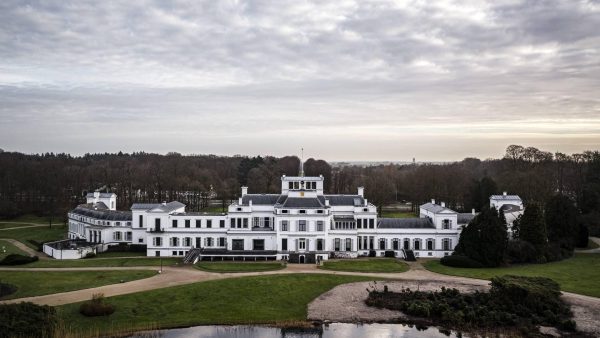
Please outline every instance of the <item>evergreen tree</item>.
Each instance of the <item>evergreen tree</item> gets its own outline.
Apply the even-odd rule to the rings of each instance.
[[[531,204],[526,206],[523,214],[520,219],[519,226],[520,227],[519,238],[532,244],[536,250],[538,262],[544,262],[544,256],[547,250],[547,237],[546,228],[541,210],[537,204]]]
[[[551,242],[559,243],[560,247],[565,250],[572,251],[578,234],[578,212],[573,202],[568,197],[558,194],[553,196],[546,202],[544,215],[548,234],[548,240]]]
[[[523,215],[520,215],[513,221],[511,229],[512,231],[512,239],[514,239],[516,240],[520,239],[520,224],[522,216]]]
[[[508,241],[506,227],[501,221],[495,208],[486,207],[465,227],[461,233],[455,252],[457,254],[466,256],[486,266],[491,267],[499,266],[503,263]]]

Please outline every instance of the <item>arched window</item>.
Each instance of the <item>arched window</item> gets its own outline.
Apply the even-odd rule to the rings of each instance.
[[[434,250],[435,248],[435,243],[434,239],[433,239],[430,238],[426,240],[427,251],[428,250]]]
[[[443,240],[442,238],[442,248],[444,251],[448,251],[452,250],[452,240],[448,238],[444,238]]]
[[[413,249],[416,250],[421,250],[421,239],[417,239],[419,238],[415,239],[414,238],[413,245]]]

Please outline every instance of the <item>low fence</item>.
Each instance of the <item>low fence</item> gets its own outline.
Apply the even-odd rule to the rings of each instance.
[[[43,252],[47,255],[56,259],[62,260],[71,259],[79,259],[84,258],[90,253],[95,254],[102,251],[102,249],[97,250],[98,245],[94,244],[85,245],[82,242],[70,240],[64,240],[62,241],[50,242],[43,244]]]

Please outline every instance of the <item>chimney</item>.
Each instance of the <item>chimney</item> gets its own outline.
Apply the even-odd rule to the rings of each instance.
[[[503,196],[507,196],[507,192],[505,190],[503,193]]]
[[[330,206],[330,203],[328,199],[325,199],[325,206],[328,206],[326,207]]]
[[[249,206],[252,207],[253,203],[252,204],[252,200],[249,200]]]
[[[368,206],[368,200],[366,199],[364,199],[365,204],[364,205],[364,206]]]
[[[475,215],[476,213],[475,208],[472,208],[472,215]]]
[[[242,186],[241,189],[242,196],[244,196],[248,194],[248,187],[244,186]]]
[[[435,204],[435,199],[431,199],[431,204]]]
[[[240,205],[241,207],[242,203],[242,197],[239,197],[238,201],[238,205]]]
[[[445,202],[441,202],[440,206],[441,204],[441,207],[445,208]]]
[[[362,197],[364,197],[364,187],[358,187],[358,195]]]

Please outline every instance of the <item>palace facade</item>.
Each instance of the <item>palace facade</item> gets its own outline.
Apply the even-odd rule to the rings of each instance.
[[[458,240],[462,227],[475,217],[475,213],[459,213],[434,200],[419,207],[419,218],[379,218],[375,206],[364,197],[364,188],[358,187],[355,195],[325,194],[323,189],[324,177],[285,176],[281,177],[281,192],[277,194],[250,194],[247,187],[242,187],[239,199],[228,207],[228,213],[187,212],[185,205],[177,201],[155,204],[133,204],[130,211],[115,211],[116,194],[94,192],[87,195],[87,204],[80,205],[69,213],[69,240],[82,240],[96,246],[100,252],[108,246],[122,243],[145,245],[148,256],[179,257],[207,260],[267,260],[284,259],[301,263],[327,259],[333,257],[383,256],[386,251],[392,251],[395,257],[404,257],[410,249],[416,257],[440,257],[451,254]],[[511,199],[512,206],[517,203]]]

